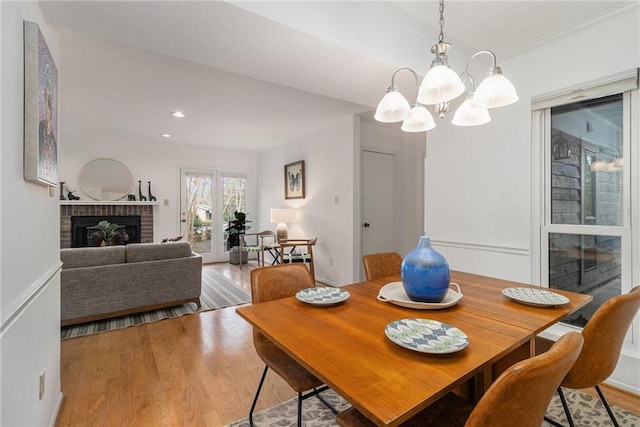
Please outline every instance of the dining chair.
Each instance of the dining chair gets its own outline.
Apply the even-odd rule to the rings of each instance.
[[[296,425],[301,426],[302,418],[302,402],[309,397],[316,396],[335,413],[338,412],[325,401],[319,393],[328,389],[326,385],[300,365],[264,335],[254,328],[253,333],[254,346],[258,355],[266,364],[252,404],[249,415],[249,423],[253,427],[253,413],[267,373],[270,368],[283,378],[298,395],[297,404],[298,420]],[[303,264],[290,264],[270,267],[260,267],[250,271],[252,303],[256,304],[293,296],[300,290],[315,286],[313,279],[308,269]]]
[[[313,253],[313,247],[317,242],[317,238],[311,239],[280,239],[278,243],[280,251],[280,264],[301,263],[308,263],[310,272],[315,284],[315,275]],[[299,251],[295,249],[299,247],[305,248],[306,251]],[[288,253],[286,248],[290,248]]]
[[[381,277],[396,275],[400,275],[401,273],[402,257],[396,252],[389,252],[387,253],[380,253],[364,255],[362,258],[367,281],[368,280],[372,280]]]
[[[513,365],[499,376],[474,407],[473,403],[453,393],[449,393],[411,418],[401,425],[407,427],[443,426],[490,427],[541,427],[547,407],[556,389],[577,358],[583,343],[582,335],[577,332],[570,332],[561,337],[547,352],[535,357],[524,360]],[[353,407],[338,414],[336,421],[339,426],[357,427],[374,426],[372,422]]]
[[[240,252],[254,253],[257,254],[258,262],[258,266],[264,266],[264,253],[265,239],[273,239],[273,243],[277,242],[276,241],[276,236],[275,232],[268,230],[255,233],[241,234],[240,239]],[[253,245],[247,243],[247,236],[255,237],[255,244]],[[242,269],[242,261],[240,264],[240,269]],[[261,253],[262,255],[262,265],[261,262]]]
[[[562,381],[557,390],[567,418],[569,425],[573,427],[574,425],[562,388],[574,389],[595,388],[614,426],[619,426],[614,415],[599,386],[603,382],[613,373],[618,361],[625,336],[634,318],[640,307],[640,286],[634,286],[629,293],[610,298],[596,310],[582,331],[584,339],[584,345],[580,354],[574,365]],[[563,425],[546,417],[545,420],[556,426]]]

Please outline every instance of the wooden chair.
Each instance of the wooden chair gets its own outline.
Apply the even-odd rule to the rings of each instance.
[[[240,252],[255,253],[257,254],[258,261],[258,265],[264,266],[264,255],[262,257],[262,264],[260,264],[261,254],[264,254],[265,238],[266,239],[272,238],[275,244],[276,238],[276,234],[272,231],[268,230],[257,233],[240,234]],[[247,244],[246,237],[248,236],[255,237],[256,242],[255,245]],[[242,269],[242,261],[240,264],[240,269]]]
[[[269,367],[286,381],[298,394],[298,426],[301,426],[302,414],[302,401],[316,394],[333,412],[338,413],[318,394],[329,388],[299,364],[259,331],[253,329],[253,335],[254,345],[257,353],[266,364],[252,404],[249,415],[249,423],[253,427],[253,413]],[[293,296],[300,290],[314,286],[314,282],[308,269],[303,264],[291,264],[269,267],[260,267],[251,271],[251,285],[252,303],[256,304]]]
[[[613,373],[618,361],[625,336],[634,318],[640,307],[640,286],[635,286],[629,293],[611,298],[604,303],[593,315],[583,330],[584,345],[576,362],[558,387],[558,392],[570,426],[574,425],[561,387],[573,389],[595,388],[612,421],[614,426],[619,426],[599,386],[605,380]],[[557,426],[562,426],[555,421],[545,418],[550,423]]]
[[[402,257],[398,253],[392,252],[382,253],[364,255],[362,258],[365,272],[367,280],[371,280],[382,277],[401,274]]]
[[[309,263],[309,270],[315,284],[315,276],[313,254],[313,247],[317,243],[317,238],[311,239],[280,239],[278,243],[279,247],[280,260],[280,264],[301,263]],[[297,247],[306,247],[306,252],[300,252],[296,251]],[[290,248],[288,253],[286,248]]]
[[[430,426],[503,427],[541,427],[546,410],[555,390],[577,358],[583,343],[582,335],[577,332],[570,332],[559,339],[549,351],[540,355],[517,363],[505,371],[490,387],[474,408],[472,403],[452,393],[446,395],[401,425],[421,427]],[[351,408],[340,413],[336,419],[339,426],[375,426],[372,422],[355,409]]]

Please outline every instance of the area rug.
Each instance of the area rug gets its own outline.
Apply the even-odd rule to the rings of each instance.
[[[211,270],[203,270],[202,275],[201,308],[199,310],[194,302],[172,307],[140,313],[69,326],[61,327],[61,339],[67,339],[137,325],[199,312],[243,304],[251,301],[250,295],[245,291],[223,276]]]
[[[574,390],[564,390],[576,426],[585,426],[596,427],[612,425],[606,410],[598,398]],[[254,426],[259,427],[276,427],[296,426],[297,412],[296,398],[290,400],[254,415]],[[333,412],[328,408],[316,397],[312,397],[303,402],[303,426],[310,427],[332,427],[337,426]],[[640,417],[618,407],[612,406],[613,411],[620,426],[634,427],[640,427]],[[556,393],[547,410],[547,416],[554,420],[568,426],[559,398]],[[339,411],[349,408],[349,404],[332,390],[328,390],[321,395]],[[230,423],[227,427],[249,427],[247,418]],[[552,426],[544,421],[541,427]]]

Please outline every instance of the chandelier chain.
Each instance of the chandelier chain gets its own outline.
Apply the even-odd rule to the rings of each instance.
[[[440,18],[439,22],[440,28],[439,39],[439,43],[443,43],[444,39],[443,33],[444,21],[444,0],[440,0],[439,3],[439,10]]]

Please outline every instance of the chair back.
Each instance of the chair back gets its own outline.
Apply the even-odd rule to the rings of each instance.
[[[251,289],[252,303],[257,304],[279,299],[293,296],[300,290],[315,286],[310,272],[304,264],[284,264],[282,265],[256,268],[251,271]],[[254,329],[254,344],[259,355],[263,348],[272,348],[274,343]]]
[[[583,339],[581,334],[577,332],[570,332],[561,337],[548,351],[538,356],[516,363],[501,374],[479,401],[465,424],[466,427],[490,426],[495,427],[541,427],[546,410],[558,386],[577,358],[583,345]]]
[[[373,280],[377,278],[382,277],[401,274],[402,257],[398,253],[392,252],[382,253],[364,255],[362,258],[367,281],[368,280]]]
[[[640,286],[636,286],[629,293],[611,298],[604,303],[593,315],[584,328],[582,332],[584,339],[584,345],[576,363],[562,382],[562,386],[574,389],[579,389],[593,387],[601,383],[611,375],[617,365],[624,339],[633,320],[640,307]]]

